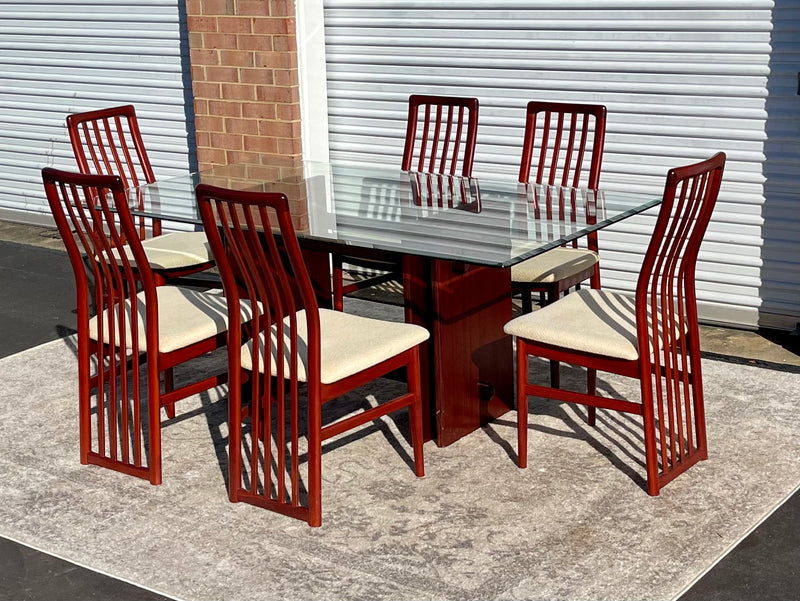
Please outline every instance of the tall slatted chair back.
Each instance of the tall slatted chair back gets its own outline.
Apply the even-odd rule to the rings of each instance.
[[[410,408],[416,473],[422,475],[422,428],[420,403],[418,346],[427,336],[426,330],[401,323],[392,324],[387,335],[384,322],[319,308],[296,236],[287,198],[281,194],[230,190],[201,184],[197,188],[198,207],[219,269],[229,306],[233,312],[242,298],[250,304],[249,335],[244,341],[240,336],[236,316],[232,315],[228,346],[230,382],[229,403],[229,495],[232,502],[242,501],[306,521],[314,527],[321,524],[321,443],[325,439],[403,407]],[[322,403],[399,367],[408,368],[410,393],[325,426],[322,422]],[[406,349],[395,356],[374,359],[382,354],[381,346],[396,333],[406,338]],[[327,354],[322,357],[323,337],[327,331]],[[248,395],[243,396],[242,383],[249,382]],[[307,462],[301,465],[301,456],[307,456]]]
[[[122,179],[114,175],[77,174],[46,168],[42,172],[45,191],[54,218],[70,259],[76,281],[77,301],[80,449],[82,463],[98,465],[150,480],[153,484],[161,483],[161,464],[160,407],[165,406],[174,417],[174,401],[226,381],[223,374],[175,390],[172,378],[172,368],[179,363],[208,352],[224,344],[227,312],[222,298],[172,286],[156,288],[154,275],[136,233],[136,226],[127,204],[126,188]],[[198,313],[211,321],[198,327],[191,320]],[[159,321],[159,310],[168,316]],[[165,378],[162,392],[161,375]]]
[[[258,499],[260,490],[268,507],[274,505],[292,515],[301,515],[299,456],[300,409],[299,368],[307,369],[309,386],[318,386],[320,366],[319,343],[319,317],[315,297],[294,234],[286,196],[274,194],[245,198],[235,194],[236,203],[220,199],[221,192],[200,188],[197,192],[202,216],[214,254],[219,258],[219,269],[228,301],[235,308],[240,296],[252,301],[252,340],[272,340],[270,328],[276,323],[277,335],[271,343],[277,345],[275,372],[288,374],[288,379],[276,378],[274,390],[269,378],[252,378],[252,403],[249,410],[252,449],[246,471],[250,478],[246,493]],[[237,501],[242,480],[243,404],[241,397],[241,340],[234,320],[229,341],[230,405],[229,436],[231,501]],[[272,373],[272,366],[259,363],[272,361],[272,354],[255,351],[252,355],[252,373]],[[303,367],[298,361],[298,346],[305,343],[299,336],[298,319],[302,319],[308,334],[308,363]],[[320,421],[319,406],[311,404],[308,420],[315,423]],[[273,233],[273,227],[288,234],[281,246]],[[291,456],[287,467],[286,459],[287,438]],[[270,466],[277,461],[276,474],[263,466]],[[289,429],[278,427],[289,421]]]
[[[671,479],[672,475],[707,454],[701,370],[695,275],[698,254],[718,196],[726,157],[722,152],[705,161],[670,170],[668,174],[660,212],[645,256],[636,287],[636,324],[643,395],[644,420],[655,427],[646,429],[648,475],[658,473],[662,483]]]
[[[598,189],[605,141],[607,109],[602,105],[531,101],[526,108],[526,122],[518,180],[523,183],[558,187]],[[586,235],[585,247],[574,252],[559,249],[532,259],[512,268],[512,278],[515,292],[521,293],[523,312],[532,311],[531,293],[539,291],[542,305],[554,301],[564,292],[590,278],[592,287],[600,288],[600,277],[597,232]],[[548,194],[556,206],[548,206],[548,210],[564,215],[574,214],[563,203],[570,195]],[[578,239],[569,248],[578,249]]]
[[[140,131],[134,107],[130,104],[68,115],[66,121],[73,152],[80,172],[87,174],[116,175],[120,177],[130,197],[138,193],[138,209],[144,209],[144,195],[138,187],[155,182],[155,176]],[[136,234],[139,239],[144,241],[145,252],[155,272],[157,285],[164,284],[168,279],[172,282],[197,283],[214,287],[216,282],[209,278],[194,282],[189,277],[213,266],[205,236],[202,232],[172,232],[162,235],[162,220],[144,216],[143,210],[136,219],[137,225]]]
[[[604,105],[577,104],[537,101],[530,101],[527,106],[525,130],[519,176],[519,181],[524,183],[531,182],[553,186],[598,189],[604,148],[607,110]]]
[[[401,166],[402,170],[419,172],[413,178],[415,199],[428,206],[451,206],[454,196],[451,190],[453,186],[453,176],[471,177],[477,136],[479,102],[477,98],[425,95],[410,95],[408,102],[407,127]],[[402,267],[397,257],[356,257],[333,253],[332,260],[333,305],[336,310],[343,311],[343,298],[346,294],[402,278]],[[345,262],[378,274],[346,284],[343,280],[343,266]]]
[[[425,173],[471,177],[477,136],[479,101],[475,98],[470,98],[428,95],[411,95],[408,102],[407,130],[401,166],[404,171],[417,171]]]
[[[703,161],[668,171],[661,205],[652,236],[643,261],[634,296],[597,289],[578,290],[532,313],[520,316],[505,325],[505,332],[516,337],[519,466],[527,466],[528,395],[588,405],[590,426],[596,424],[593,409],[603,408],[642,416],[648,494],[657,495],[662,487],[690,467],[708,457],[700,355],[695,274],[698,253],[718,197],[726,157],[723,152]],[[559,361],[586,368],[589,374],[587,393],[535,384],[529,380],[528,356]],[[640,379],[641,401],[599,396],[596,392],[596,374],[599,370]]]
[[[133,105],[124,105],[68,115],[66,121],[73,152],[80,172],[89,174],[118,175],[126,188],[133,188],[156,181],[141,134]],[[139,239],[144,239],[147,222],[140,218],[138,232]],[[154,236],[161,234],[161,223],[156,219],[152,224]]]

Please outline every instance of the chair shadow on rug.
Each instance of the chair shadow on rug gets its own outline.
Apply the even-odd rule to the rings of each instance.
[[[62,339],[77,334],[77,329],[61,324],[55,325],[56,339]],[[75,312],[73,309],[73,313]]]
[[[568,403],[560,403],[547,399],[539,399],[531,397],[529,401],[528,414],[553,419],[554,427],[533,419],[528,421],[528,430],[538,434],[585,441],[594,451],[603,457],[616,469],[627,476],[640,488],[647,490],[644,434],[636,416],[602,409],[597,410],[596,417],[599,428],[588,426],[586,422],[586,408]],[[489,438],[505,450],[511,460],[517,461],[518,455],[512,441],[507,440],[496,431],[494,425],[516,428],[516,416],[503,416],[484,426],[483,430]],[[585,381],[585,371],[579,368],[562,366],[561,379],[568,386],[578,386]],[[616,399],[632,398],[630,393],[621,393],[606,379],[598,376],[596,389],[604,395]],[[532,361],[529,370],[531,380],[536,379],[546,380],[549,373],[548,363],[543,360]],[[536,446],[534,441],[531,448],[533,455],[531,464],[535,465]]]

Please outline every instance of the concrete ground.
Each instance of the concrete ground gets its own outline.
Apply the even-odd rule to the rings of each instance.
[[[58,233],[54,229],[0,221],[0,358],[75,332],[74,283],[71,269]],[[745,599],[800,599],[800,492],[779,508],[681,597],[681,601],[719,601]],[[50,600],[63,599],[114,599],[159,600],[163,597],[7,540],[0,538],[0,599]],[[754,332],[702,325],[700,343],[704,353],[720,359],[800,372],[800,336],[789,332],[765,331]]]

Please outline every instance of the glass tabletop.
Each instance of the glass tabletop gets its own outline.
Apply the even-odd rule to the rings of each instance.
[[[299,161],[285,164],[236,164],[164,180],[129,190],[130,205],[134,214],[187,223],[200,224],[194,193],[196,185],[202,183],[234,189],[284,193],[289,200],[298,238],[319,240],[342,246],[353,246],[496,267],[507,267],[658,205],[661,197],[605,189],[597,190],[565,188],[519,183],[512,178],[468,178],[401,171],[393,167],[360,164]]]

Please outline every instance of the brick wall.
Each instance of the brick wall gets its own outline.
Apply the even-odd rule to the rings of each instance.
[[[259,163],[263,157],[299,156],[301,152],[299,99],[294,4],[294,0],[186,0],[199,169],[238,162]]]

